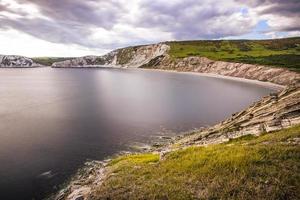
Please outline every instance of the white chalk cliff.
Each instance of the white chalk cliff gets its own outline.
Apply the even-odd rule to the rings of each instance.
[[[38,67],[43,66],[35,62],[31,59],[23,56],[11,55],[0,55],[0,67],[25,67],[23,68],[30,67]]]
[[[168,45],[160,43],[161,44],[148,45],[124,48],[115,50],[105,55],[101,56],[88,56],[76,58],[60,62],[53,63],[52,67],[90,67],[94,66],[95,67],[99,67],[103,66],[105,67],[110,66],[122,68],[137,68],[149,63],[152,60],[167,53],[170,47]]]

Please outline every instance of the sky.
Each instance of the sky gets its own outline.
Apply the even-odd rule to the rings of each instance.
[[[169,0],[0,0],[0,54],[11,55],[22,55],[31,57],[48,56],[68,57],[90,55],[101,55],[114,49],[128,46],[178,40],[223,39],[263,39],[300,36],[300,0]]]

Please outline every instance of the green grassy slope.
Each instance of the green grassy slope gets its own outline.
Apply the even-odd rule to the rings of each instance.
[[[172,47],[169,53],[173,58],[182,58],[190,56],[203,56],[215,60],[246,63],[253,64],[257,64],[275,66],[287,68],[292,69],[290,70],[300,71],[300,37],[295,38],[289,38],[269,40],[228,40],[196,41],[189,41],[169,42],[166,43]]]
[[[252,199],[300,199],[300,151],[299,144],[294,144],[296,140],[300,138],[300,126],[261,136],[260,137],[246,136],[223,144],[213,145],[206,147],[190,147],[184,150],[175,151],[166,155],[165,159],[159,161],[159,155],[155,154],[141,154],[125,156],[117,158],[111,161],[110,166],[112,170],[108,177],[93,195],[95,199]]]

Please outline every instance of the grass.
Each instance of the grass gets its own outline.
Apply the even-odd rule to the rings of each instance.
[[[73,58],[71,57],[36,57],[31,59],[33,60],[33,61],[39,64],[41,64],[47,66],[51,66],[54,62],[58,62],[68,60]]]
[[[287,68],[296,71],[300,71],[300,36],[295,38],[289,38],[270,40],[229,40],[195,41],[167,42],[171,47],[169,54],[174,58],[182,58],[190,56],[203,56],[215,60],[246,63],[252,64],[271,65],[269,66],[282,67]]]
[[[119,157],[111,161],[110,166],[111,172],[102,185],[98,187],[94,195],[94,199],[300,199],[300,150],[299,145],[288,144],[289,140],[300,137],[300,125],[292,128],[260,136],[261,137],[247,136],[233,140],[227,143],[215,145],[211,145],[207,147],[190,147],[184,150],[175,151],[166,155],[165,159],[159,161],[159,155],[155,154],[139,154]]]

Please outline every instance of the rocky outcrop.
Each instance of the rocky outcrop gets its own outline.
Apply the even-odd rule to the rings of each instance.
[[[34,62],[32,59],[26,57],[13,55],[0,55],[0,67],[25,67],[23,68],[30,67],[38,67],[43,66],[39,64]]]
[[[242,136],[251,134],[254,135],[258,135],[264,132],[270,132],[280,130],[284,128],[287,128],[300,123],[300,82],[295,82],[279,93],[272,94],[255,103],[245,110],[234,114],[228,119],[214,126],[186,136],[179,140],[178,143],[182,145],[190,145],[194,144],[199,145],[204,145],[225,142],[233,138],[237,138]]]
[[[145,46],[135,47],[127,49],[122,49],[118,52],[116,60],[117,60],[117,65],[121,65],[122,67],[133,68],[137,68],[147,64],[152,60],[164,55],[168,52],[170,48],[168,45],[164,44],[160,43],[162,44],[149,45]]]
[[[102,56],[87,56],[64,61],[58,62],[53,63],[52,67],[107,67],[130,68],[137,68],[148,63],[155,58],[166,54],[169,49],[168,45],[160,43],[160,44],[130,47],[116,50]]]
[[[57,200],[83,200],[88,198],[86,197],[90,196],[90,194],[93,188],[98,186],[101,185],[106,175],[106,167],[109,160],[105,160],[107,161],[93,161],[87,162],[83,168],[79,169],[77,173],[72,179],[69,183],[68,186],[61,190],[58,194],[51,196],[46,199]]]

